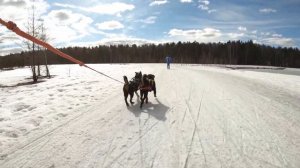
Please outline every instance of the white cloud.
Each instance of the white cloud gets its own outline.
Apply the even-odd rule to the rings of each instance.
[[[233,22],[238,23],[236,22],[241,22],[246,21],[244,20],[248,18],[247,17],[241,13],[242,12],[237,9],[233,10],[224,9],[220,9],[220,11],[218,8],[219,13],[220,14],[216,15],[216,18],[223,21],[228,22]]]
[[[153,6],[162,5],[168,3],[168,0],[156,0],[152,1],[149,5],[149,6]]]
[[[6,55],[12,53],[16,53],[22,51],[22,41],[23,39],[19,36],[17,35],[13,32],[6,30],[5,30],[6,28],[2,26],[0,28],[0,56]],[[2,33],[3,31],[3,35]]]
[[[0,41],[7,43],[5,44],[12,42],[10,41],[15,40],[19,39],[19,35],[18,37],[14,32],[10,31],[6,31],[8,32],[5,32],[5,34],[0,35]]]
[[[26,2],[23,0],[19,0],[15,1],[11,0],[10,1],[6,0],[5,2],[5,0],[1,0],[0,3],[1,6],[10,6],[21,7],[26,5]]]
[[[272,34],[272,37],[276,37],[279,38],[283,36],[280,34]]]
[[[90,35],[91,31],[92,31],[90,27],[93,22],[91,18],[78,13],[75,13],[69,10],[62,9],[60,10],[52,10],[52,11],[48,13],[48,15],[43,18],[45,21],[45,26],[47,29],[47,34],[51,40],[50,42],[56,43],[68,43],[74,40]]]
[[[208,37],[219,37],[221,35],[220,30],[215,29],[211,28],[206,28],[204,29],[203,30],[203,36]]]
[[[296,47],[296,43],[294,39],[285,37],[281,34],[274,33],[268,32],[260,32],[260,36],[256,39],[257,43],[262,44],[270,45],[273,46],[290,47]]]
[[[246,33],[248,32],[234,33],[228,33],[228,36],[232,39],[236,40],[240,39],[239,40],[243,38],[244,39],[250,39],[254,41],[255,43],[268,45],[272,46],[291,47],[295,47],[296,45],[296,43],[294,39],[285,37],[281,34],[274,33],[268,32],[260,32],[260,34],[261,35],[257,36],[258,32],[257,30],[253,30],[253,31]]]
[[[227,34],[231,40],[238,40],[245,36],[245,34],[243,33],[229,33]]]
[[[217,41],[217,38],[221,36],[222,34],[220,31],[220,30],[212,28],[206,28],[202,29],[192,29],[188,30],[176,29],[171,29],[168,33],[168,34],[171,38],[175,38],[179,40],[186,41],[195,41],[193,40],[204,42],[213,41]]]
[[[238,29],[240,31],[247,31],[247,28],[245,27],[239,26]]]
[[[241,31],[239,32],[229,32],[225,33],[220,30],[212,28],[198,29],[183,30],[181,29],[172,29],[168,32],[169,38],[170,36],[173,41],[175,40],[182,41],[188,41],[209,42],[225,42],[229,40],[243,40],[241,41],[252,40],[256,42],[254,43],[264,44],[273,46],[294,47],[295,47],[295,40],[291,38],[288,38],[284,37],[280,34],[273,33],[267,32],[261,32],[260,36],[255,35],[259,32],[257,30],[251,31],[245,31],[248,30],[244,27],[240,26],[239,30]]]
[[[205,5],[199,5],[198,8],[200,8],[202,10],[209,10],[209,7]]]
[[[72,46],[88,46],[107,45],[111,45],[126,44],[130,45],[134,44],[139,45],[150,43],[155,44],[161,43],[164,41],[154,41],[141,38],[138,38],[130,36],[120,33],[109,33],[98,31],[97,30],[97,34],[100,34],[104,36],[105,37],[100,40],[91,42],[74,42],[68,43]]]
[[[289,47],[294,47],[295,45],[295,43],[293,39],[292,38],[276,37],[272,37],[268,38],[262,39],[262,42],[266,44],[278,46]]]
[[[4,56],[12,53],[18,53],[22,51],[22,48],[18,47],[14,47],[10,48],[11,47],[7,47],[2,49],[1,48],[0,55],[0,56]]]
[[[253,34],[257,34],[257,30],[254,30],[250,32]]]
[[[201,0],[197,1],[199,2],[198,8],[200,8],[202,10],[207,11],[209,14],[215,12],[217,11],[214,9],[210,9],[209,5],[210,3],[210,1],[206,0]]]
[[[218,10],[212,9],[208,10],[208,12],[209,14],[217,11]]]
[[[126,35],[120,37],[120,35],[117,36],[119,37],[115,37],[105,38],[97,42],[98,45],[117,45],[121,44],[125,45],[123,44],[134,45],[132,44],[140,45],[152,43],[150,44],[157,44],[161,42],[149,40],[145,39],[132,37],[128,36],[124,36]]]
[[[263,36],[268,36],[272,34],[269,32],[261,32],[260,34]]]
[[[89,7],[81,7],[73,5],[68,4],[54,3],[55,6],[58,6],[66,8],[78,9],[86,12],[90,12],[100,14],[115,15],[119,16],[124,12],[133,10],[135,7],[134,5],[130,4],[123,3],[119,2],[113,2],[115,3],[107,4],[99,4]]]
[[[16,23],[20,28],[24,28],[25,23],[27,23],[29,14],[33,11],[31,11],[32,5],[34,5],[35,13],[35,17],[37,18],[46,13],[49,7],[49,5],[46,1],[42,0],[36,0],[34,3],[30,0],[25,0],[9,1],[5,1],[1,0],[0,3],[1,18],[5,20],[10,20]]]
[[[145,19],[140,21],[141,22],[147,24],[154,24],[156,20],[157,17],[155,16],[149,16],[149,17]]]
[[[104,30],[109,30],[120,29],[124,28],[124,25],[121,23],[117,21],[115,21],[111,20],[113,21],[108,21],[100,23],[98,23],[95,25],[99,28],[97,29]]]
[[[207,6],[208,5],[210,4],[210,1],[206,0],[199,0],[199,3],[201,3]]]
[[[8,21],[12,21],[16,23],[19,28],[25,31],[26,31],[26,27],[25,27],[32,12],[32,5],[34,5],[35,17],[39,18],[47,12],[50,6],[46,1],[42,0],[35,0],[34,4],[31,0],[0,0],[0,16],[3,20]],[[0,55],[4,55],[10,53],[20,52],[23,49],[21,48],[23,39],[14,33],[1,26],[0,31],[2,33],[3,33],[0,38],[1,43],[0,44]]]
[[[270,8],[263,8],[265,9],[260,9],[259,12],[268,14],[269,13],[273,13],[277,12],[277,10]]]
[[[59,11],[55,14],[57,18],[61,21],[68,20],[70,16],[69,16],[67,12],[61,11]]]
[[[181,3],[190,3],[194,1],[191,0],[180,0]]]

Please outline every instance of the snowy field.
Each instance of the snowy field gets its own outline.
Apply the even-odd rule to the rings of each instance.
[[[154,167],[167,168],[198,168],[202,167],[213,168],[229,167],[242,168],[254,168],[258,167],[269,168],[300,168],[300,80],[299,69],[293,69],[275,70],[279,73],[271,73],[264,69],[260,70],[234,69],[212,66],[190,65],[171,65],[171,69],[167,70],[165,64],[99,64],[90,66],[123,82],[123,74],[131,79],[136,71],[156,74],[157,98],[153,98],[153,93],[149,93],[149,102],[140,109],[138,97],[134,97],[135,104],[127,108],[124,101],[122,89],[122,84],[77,65],[58,65],[50,67],[51,79],[41,79],[40,83],[30,85],[30,72],[29,68],[18,69],[0,72],[0,168],[6,168],[90,168],[94,167],[105,168],[123,167],[127,168],[150,168]]]

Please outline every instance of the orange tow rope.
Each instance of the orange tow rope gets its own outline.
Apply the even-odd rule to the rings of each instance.
[[[52,52],[59,55],[60,56],[66,59],[70,60],[70,61],[90,69],[100,74],[105,76],[118,82],[122,83],[124,83],[107,75],[92,68],[88,66],[82,62],[76,59],[71,56],[60,51],[49,44],[28,34],[24,32],[20,29],[17,26],[14,22],[10,21],[7,22],[3,20],[0,17],[0,24],[4,25],[5,26],[10,30],[14,32],[18,35],[29,40],[46,48]]]

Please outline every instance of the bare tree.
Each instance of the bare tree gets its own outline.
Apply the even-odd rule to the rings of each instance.
[[[38,76],[36,70],[36,61],[35,54],[36,56],[35,49],[36,51],[36,46],[34,42],[24,41],[25,44],[27,49],[30,51],[31,51],[31,62],[30,66],[32,73],[32,78],[34,83],[36,83],[38,80]],[[25,25],[26,29],[27,29],[27,33],[33,36],[33,37],[37,37],[37,33],[36,29],[38,26],[36,24],[35,9],[34,5],[32,5],[31,12],[28,17],[27,25]]]
[[[47,56],[45,50],[46,49],[41,49],[40,45],[38,48],[41,54],[42,52],[43,54],[44,58],[43,56],[45,63],[44,61],[44,65],[46,73],[46,75],[45,73],[46,77],[50,78],[51,77],[50,74],[48,66]],[[48,40],[47,36],[45,32],[45,28],[43,20],[40,21],[42,21],[41,28],[41,32],[40,39],[46,42],[47,40],[48,42]],[[39,73],[40,73],[40,69],[38,68],[39,69]]]
[[[41,75],[41,56],[37,54],[43,53],[44,57],[46,74],[47,77],[50,77],[49,69],[47,63],[47,57],[45,51],[40,47],[33,42],[25,41],[26,48],[30,51],[31,51],[31,63],[30,67],[32,72],[32,78],[34,83],[36,83]],[[47,37],[45,31],[45,27],[42,19],[41,19],[36,16],[34,3],[33,3],[28,19],[27,25],[25,26],[27,29],[27,33],[31,35],[44,41],[46,41]]]

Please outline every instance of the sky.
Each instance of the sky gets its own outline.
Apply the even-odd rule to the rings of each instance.
[[[49,43],[56,47],[77,46],[94,46],[98,45],[127,43],[131,44],[158,43],[185,41],[212,42],[226,42],[230,40],[237,40],[246,41],[251,40],[255,43],[268,45],[278,47],[295,47],[300,48],[300,0],[190,0],[89,0],[51,0],[47,1],[43,0],[0,0],[0,18],[6,21],[10,20],[16,23],[22,30],[26,31],[28,23],[32,15],[32,7],[34,5],[36,21],[39,25],[43,24],[45,28],[45,32]],[[13,33],[7,30],[4,26],[0,26],[0,55],[19,52],[25,49],[24,44],[24,40]]]

